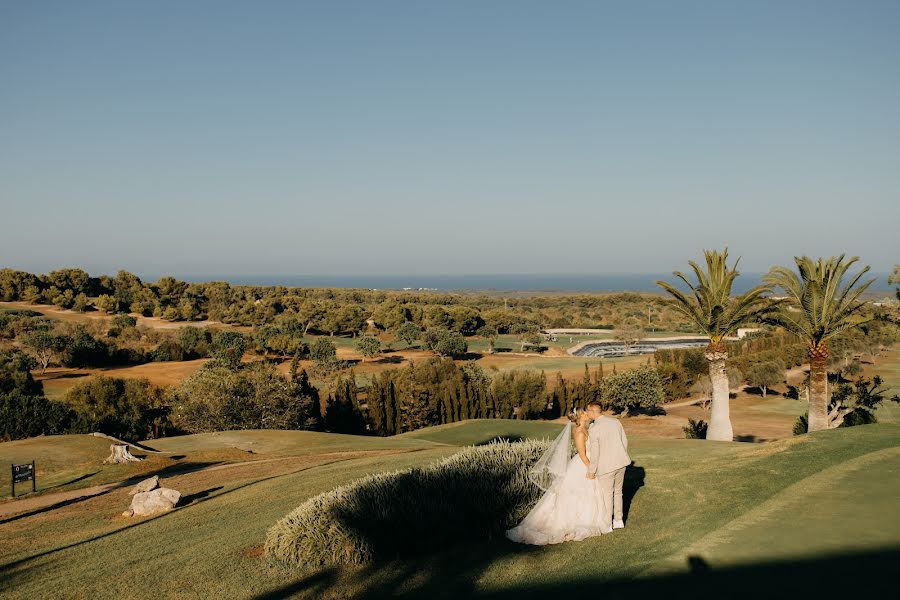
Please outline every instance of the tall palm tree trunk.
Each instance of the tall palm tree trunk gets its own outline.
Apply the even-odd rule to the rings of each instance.
[[[709,364],[709,374],[712,387],[711,398],[712,396],[710,420],[706,440],[733,441],[733,431],[730,419],[729,383],[725,368],[728,353],[718,348],[708,348],[705,355]]]
[[[829,355],[829,350],[825,344],[820,344],[809,349],[810,365],[810,382],[808,416],[808,430],[809,432],[829,429],[828,409],[827,374],[827,362]]]

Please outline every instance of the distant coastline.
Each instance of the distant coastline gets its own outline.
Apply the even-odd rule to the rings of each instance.
[[[340,275],[279,275],[273,274],[243,275],[203,274],[175,275],[178,279],[192,282],[225,281],[233,285],[246,285],[267,286],[280,285],[294,287],[383,289],[388,290],[471,291],[522,292],[659,292],[660,288],[654,283],[658,280],[671,281],[675,280],[671,273],[646,273],[642,274],[497,274],[451,275],[400,275],[380,274]],[[760,282],[763,273],[747,273],[741,275],[735,283],[734,291],[739,294]],[[878,279],[871,288],[872,292],[886,293],[891,289],[887,284],[887,273],[872,273]],[[166,274],[140,275],[146,281],[153,281]]]

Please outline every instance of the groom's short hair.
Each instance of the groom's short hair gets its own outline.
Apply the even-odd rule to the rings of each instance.
[[[598,409],[602,410],[602,404],[595,400],[587,403],[586,408],[587,409],[595,405]]]

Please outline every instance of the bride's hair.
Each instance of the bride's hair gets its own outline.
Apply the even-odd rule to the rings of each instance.
[[[576,427],[582,427],[581,417],[585,413],[584,409],[579,410],[577,407],[570,411],[567,415],[567,417],[572,424]]]

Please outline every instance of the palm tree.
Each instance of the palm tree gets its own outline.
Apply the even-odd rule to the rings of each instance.
[[[829,355],[828,340],[848,329],[862,325],[867,321],[856,316],[864,305],[859,299],[875,279],[860,283],[862,276],[871,269],[867,265],[843,285],[843,281],[851,266],[858,261],[858,256],[845,261],[843,254],[837,257],[812,259],[806,256],[794,258],[799,273],[782,266],[773,267],[764,278],[764,282],[782,289],[787,297],[786,309],[777,314],[777,320],[788,330],[802,337],[808,345],[810,370],[808,431],[829,429],[827,379],[827,364]]]
[[[763,295],[771,290],[770,285],[759,285],[737,297],[732,297],[732,286],[739,273],[737,269],[739,258],[730,270],[727,266],[728,250],[720,251],[704,250],[706,272],[695,261],[688,261],[696,277],[696,284],[692,283],[685,274],[676,271],[672,274],[690,287],[691,295],[686,295],[668,283],[660,281],[655,282],[673,296],[667,304],[685,316],[703,333],[710,338],[705,354],[709,364],[709,375],[712,387],[711,413],[707,439],[731,441],[734,437],[730,420],[729,385],[725,368],[727,357],[727,349],[722,340],[735,334],[740,327],[757,322],[774,310],[776,303]]]

